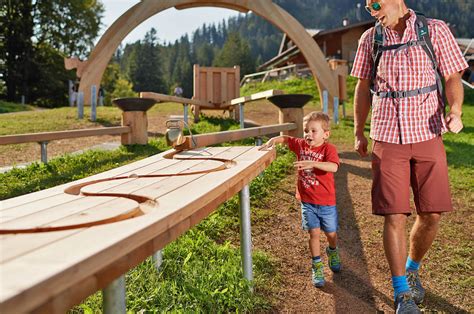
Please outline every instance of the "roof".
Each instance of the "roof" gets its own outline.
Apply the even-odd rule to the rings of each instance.
[[[342,32],[346,32],[354,28],[375,24],[375,20],[365,21],[359,22],[336,28],[327,30],[319,29],[306,29],[307,32],[315,39],[321,36]],[[281,59],[288,58],[300,52],[299,48],[297,46],[293,46],[283,51],[284,45],[289,38],[286,33],[283,35],[278,55],[267,61],[258,67],[259,70],[263,69],[268,67],[277,61]]]

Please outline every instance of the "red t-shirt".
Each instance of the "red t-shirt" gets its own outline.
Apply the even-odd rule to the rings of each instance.
[[[320,205],[336,205],[336,198],[335,191],[334,176],[332,172],[328,172],[314,168],[312,169],[298,171],[298,179],[296,191],[296,198],[304,202]],[[324,162],[331,162],[336,163],[339,167],[339,158],[335,146],[329,143],[325,143],[318,147],[312,147],[308,145],[304,139],[290,137],[288,140],[289,149],[295,153],[298,161],[309,160]]]

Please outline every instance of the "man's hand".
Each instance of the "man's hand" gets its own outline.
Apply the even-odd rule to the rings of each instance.
[[[447,115],[446,119],[448,130],[454,133],[458,133],[462,130],[463,126],[462,120],[461,118],[461,114],[451,112]]]
[[[367,152],[368,143],[367,138],[363,135],[356,135],[355,138],[355,143],[354,147],[361,157],[365,157],[368,156],[368,150]]]
[[[275,145],[273,139],[269,139],[266,143],[262,144],[258,150],[270,150],[275,147]]]

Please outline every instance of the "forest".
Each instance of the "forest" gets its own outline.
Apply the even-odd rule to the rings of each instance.
[[[94,0],[78,1],[56,0],[20,0],[16,1],[2,1],[0,5],[0,39],[0,98],[19,103],[23,96],[27,103],[45,107],[57,107],[67,105],[68,81],[75,79],[75,73],[64,69],[63,57],[76,56],[85,61],[99,32],[104,9],[102,2]],[[254,72],[257,66],[276,55],[283,34],[268,22],[253,13],[235,16],[216,24],[204,24],[190,34],[185,34],[176,42],[160,43],[153,28],[139,41],[119,47],[110,63],[102,80],[102,85],[108,105],[111,98],[128,96],[144,90],[170,94],[176,85],[181,85],[187,98],[192,96],[192,68],[194,63],[204,66],[227,66],[240,65],[242,75]],[[347,18],[350,23],[371,19],[370,15],[364,10],[365,1],[341,0],[274,0],[283,8],[298,19],[305,28],[328,29],[342,26],[342,19]],[[474,34],[467,12],[474,12],[474,1],[456,0],[406,0],[408,6],[430,17],[446,20],[454,31],[456,37],[473,38]]]

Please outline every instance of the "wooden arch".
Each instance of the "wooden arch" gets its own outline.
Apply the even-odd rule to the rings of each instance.
[[[92,85],[99,86],[104,72],[109,61],[124,38],[136,27],[150,17],[169,8],[183,9],[207,6],[231,9],[246,13],[251,11],[272,23],[289,36],[305,57],[314,77],[320,93],[324,90],[328,91],[330,104],[334,96],[338,96],[338,86],[336,77],[328,65],[322,52],[317,44],[304,28],[294,17],[270,0],[216,0],[212,1],[206,0],[142,0],[127,11],[114,22],[106,31],[92,51],[89,58],[77,67],[77,75],[81,77],[79,90],[84,92],[84,104],[91,104],[90,90]]]

